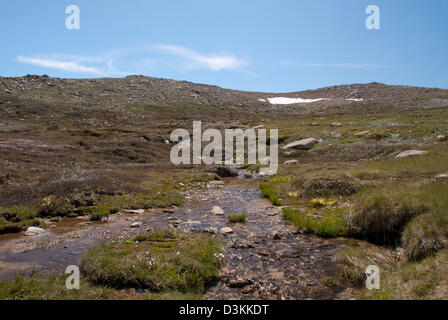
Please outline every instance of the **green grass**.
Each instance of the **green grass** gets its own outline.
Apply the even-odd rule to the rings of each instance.
[[[275,206],[281,205],[281,201],[277,195],[277,187],[278,185],[287,183],[290,181],[290,177],[286,177],[279,176],[264,180],[266,181],[260,184],[260,188],[262,196],[269,199],[273,205],[277,205]]]
[[[209,283],[218,279],[218,272],[221,261],[217,255],[222,252],[222,245],[220,241],[208,235],[199,233],[176,233],[166,230],[156,230],[146,234],[138,235],[135,239],[112,243],[102,243],[88,250],[83,256],[81,262],[81,267],[89,282],[102,285],[106,285],[118,288],[137,288],[146,289],[156,292],[173,291],[201,293]]]
[[[195,300],[200,298],[200,295],[193,293],[185,293],[174,291],[168,291],[160,293],[143,292],[127,290],[117,290],[113,288],[104,286],[93,286],[84,279],[80,279],[80,290],[68,290],[65,285],[66,279],[64,276],[51,275],[47,277],[40,277],[34,273],[29,276],[17,275],[13,281],[5,282],[0,282],[0,300],[105,300],[109,299],[114,300],[122,299],[171,300]]]
[[[232,223],[245,223],[246,221],[247,215],[246,213],[242,213],[240,214],[232,215],[228,215],[227,217],[229,222]]]
[[[267,183],[261,183],[260,186],[262,196],[269,199],[269,200],[272,204],[277,206],[281,204],[276,192],[275,187],[273,184]]]
[[[293,223],[297,226],[305,229],[306,231],[319,236],[328,238],[346,235],[347,229],[347,214],[345,210],[340,208],[322,210],[322,215],[319,217],[311,215],[307,215],[302,211],[298,209],[285,208],[283,210],[283,214],[285,218]]]
[[[444,173],[448,172],[448,158],[446,154],[431,152],[422,156],[397,159],[385,159],[369,161],[348,171],[352,175],[364,180],[373,180],[384,179],[392,177],[414,177],[419,175],[430,176],[434,176],[439,173]]]
[[[43,222],[35,218],[38,216],[38,212],[36,208],[31,206],[11,206],[13,207],[0,208],[0,234],[17,233],[25,230],[31,226],[46,226]]]

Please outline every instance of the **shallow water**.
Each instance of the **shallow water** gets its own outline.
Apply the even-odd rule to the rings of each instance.
[[[52,244],[51,239],[56,236],[57,232],[47,234],[46,238],[50,240],[49,245],[45,248],[36,248],[19,252],[0,250],[0,280],[9,280],[21,270],[35,269],[40,273],[64,273],[67,265],[79,265],[81,255],[87,249],[100,241],[125,238],[149,229],[164,228],[213,232],[229,226],[233,229],[233,233],[219,236],[223,238],[226,244],[226,254],[221,273],[221,280],[204,295],[206,299],[286,299],[309,298],[311,290],[314,297],[331,298],[336,288],[328,290],[322,282],[337,275],[332,259],[339,246],[338,241],[328,241],[301,234],[283,219],[280,210],[271,206],[269,202],[262,198],[258,189],[239,185],[227,185],[225,186],[214,186],[206,190],[192,192],[186,196],[187,200],[185,206],[175,209],[174,213],[165,213],[160,210],[147,212],[140,215],[120,215],[109,223],[91,226],[92,229]],[[235,214],[243,212],[247,213],[247,222],[243,224],[229,224],[226,214]],[[210,209],[216,205],[224,209],[225,215],[217,216],[210,213]],[[139,228],[130,228],[130,224],[136,221],[142,222]],[[21,239],[11,239],[8,247],[14,247],[14,242]]]

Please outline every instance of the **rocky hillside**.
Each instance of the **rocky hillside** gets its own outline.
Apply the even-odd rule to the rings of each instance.
[[[102,79],[61,79],[44,76],[27,76],[15,78],[0,78],[0,101],[16,98],[37,100],[47,103],[56,103],[90,105],[103,105],[119,107],[126,104],[142,104],[164,106],[197,105],[234,106],[254,106],[267,107],[272,106],[268,98],[280,97],[310,99],[322,99],[309,105],[316,106],[330,106],[355,103],[362,104],[375,104],[405,106],[419,104],[431,106],[448,105],[448,90],[441,89],[404,86],[393,86],[376,83],[343,85],[299,92],[285,93],[271,93],[249,92],[226,89],[215,86],[141,76],[131,76],[119,79],[106,78]],[[308,102],[295,105],[308,105]]]

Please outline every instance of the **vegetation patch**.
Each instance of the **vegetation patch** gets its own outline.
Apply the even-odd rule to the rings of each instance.
[[[347,230],[347,213],[345,209],[339,208],[322,210],[321,215],[306,214],[302,211],[298,209],[284,208],[283,213],[284,217],[298,227],[303,228],[308,232],[323,237],[329,238],[346,235]]]
[[[337,202],[333,200],[327,200],[323,198],[317,198],[310,200],[309,205],[309,206],[315,208],[319,208],[333,205]]]
[[[48,277],[39,277],[35,272],[29,276],[17,275],[13,281],[5,282],[0,282],[0,300],[103,300],[107,299],[114,300],[126,299],[167,300],[195,300],[200,298],[200,295],[193,293],[185,293],[174,291],[170,291],[159,293],[155,293],[132,290],[117,290],[113,288],[105,286],[93,286],[84,279],[81,279],[79,290],[68,290],[66,287],[66,276],[51,275]]]
[[[102,243],[88,250],[83,256],[81,262],[81,267],[88,280],[92,283],[111,286],[117,288],[135,288],[146,289],[156,292],[175,290],[175,291],[200,293],[212,282],[218,279],[218,272],[220,265],[219,255],[222,251],[222,245],[220,241],[208,235],[200,233],[177,233],[167,230],[156,230],[145,234],[138,235],[132,240],[108,243]]]
[[[352,175],[362,180],[373,180],[384,179],[393,177],[400,178],[406,178],[420,176],[434,176],[439,173],[444,173],[448,171],[448,157],[444,154],[433,152],[428,153],[428,154],[416,157],[403,158],[397,159],[378,159],[369,161],[348,171]]]
[[[244,223],[246,222],[247,214],[245,213],[240,213],[242,214],[230,215],[227,216],[230,223]]]
[[[36,219],[37,215],[37,210],[35,207],[25,206],[13,206],[0,209],[0,234],[17,233],[25,230],[31,226],[43,226],[45,225],[41,220]]]
[[[402,233],[406,224],[413,218],[428,211],[431,205],[427,187],[412,185],[382,185],[384,186],[367,189],[360,193],[356,196],[351,210],[350,219],[353,234],[377,244],[383,244],[394,245],[399,244]]]
[[[306,197],[318,197],[341,196],[349,196],[355,193],[361,189],[361,185],[357,183],[351,177],[344,175],[339,176],[312,177],[298,178],[293,182],[295,188],[300,191],[301,196]]]
[[[345,283],[351,286],[363,286],[366,279],[366,268],[370,265],[377,265],[380,269],[380,279],[386,271],[395,268],[398,258],[397,254],[394,251],[387,248],[376,247],[372,245],[364,245],[352,244],[338,253],[335,259],[336,263],[338,263],[341,277]]]
[[[260,186],[262,196],[269,199],[273,205],[279,205],[282,203],[277,195],[277,189],[279,184],[284,184],[289,182],[291,178],[287,177],[278,176],[269,179],[265,179],[265,182],[261,183]]]
[[[413,219],[405,228],[402,237],[402,244],[406,258],[409,260],[418,260],[430,255],[444,248],[448,247],[448,208],[446,207],[446,195],[443,195],[445,199],[435,204],[437,206],[431,209],[431,211]]]
[[[341,274],[348,284],[355,284],[359,286],[355,293],[356,299],[397,300],[428,299],[444,300],[448,299],[448,262],[448,249],[444,249],[422,260],[413,262],[404,262],[397,253],[389,249],[378,247],[369,247],[359,246],[347,248],[336,256],[336,260],[341,267]],[[368,265],[377,265],[380,270],[380,290],[369,290],[365,288],[364,283],[366,279],[365,270]]]

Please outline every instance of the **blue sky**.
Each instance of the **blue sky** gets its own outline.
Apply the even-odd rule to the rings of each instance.
[[[227,88],[255,91],[288,92],[340,84],[378,82],[433,87],[448,88],[448,0],[415,1],[407,0],[209,0],[171,0],[167,1],[137,0],[124,1],[120,0],[17,0],[0,2],[0,76],[20,76],[28,74],[47,74],[51,76],[73,78],[119,77],[135,74],[218,85]],[[77,5],[80,10],[80,30],[67,30],[65,23],[67,16],[65,10],[68,5]],[[364,24],[368,15],[365,11],[368,5],[377,5],[380,10],[380,30],[368,30]]]

